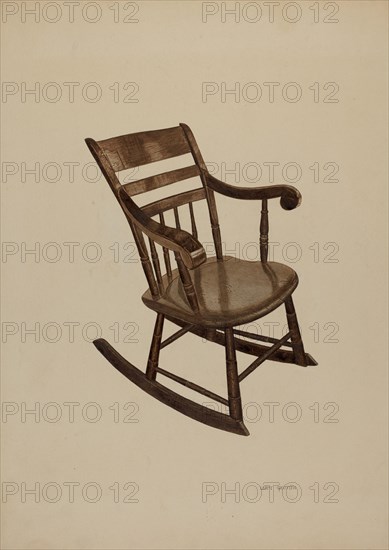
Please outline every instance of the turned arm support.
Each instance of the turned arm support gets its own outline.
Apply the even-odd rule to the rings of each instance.
[[[252,200],[262,200],[260,228],[260,256],[262,262],[266,262],[268,257],[269,228],[268,213],[268,199],[280,198],[281,207],[286,210],[292,210],[300,205],[302,198],[300,192],[292,186],[286,185],[275,185],[251,188],[234,186],[224,183],[213,176],[206,171],[202,171],[208,187],[219,193],[232,198]]]
[[[280,203],[283,209],[288,210],[292,210],[300,205],[302,198],[300,193],[295,187],[288,185],[274,185],[259,187],[239,187],[228,184],[219,180],[207,172],[203,171],[204,176],[208,186],[216,192],[232,198],[251,200],[265,200],[280,197]]]
[[[150,218],[132,199],[122,187],[119,192],[119,199],[122,207],[128,219],[146,235],[158,244],[175,252],[180,254],[183,262],[187,268],[192,269],[197,267],[206,261],[206,253],[201,243],[186,231],[179,229],[163,225]]]

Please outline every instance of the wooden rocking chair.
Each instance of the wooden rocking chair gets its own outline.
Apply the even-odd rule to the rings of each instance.
[[[143,303],[157,313],[157,315],[145,374],[126,360],[104,339],[94,340],[95,346],[112,365],[130,380],[152,396],[185,415],[210,426],[238,434],[250,435],[243,421],[240,383],[267,359],[305,366],[318,364],[309,354],[305,353],[291,295],[299,283],[297,275],[289,266],[274,262],[268,262],[268,199],[279,198],[283,209],[292,210],[300,204],[301,196],[298,190],[289,185],[275,185],[251,188],[231,186],[213,177],[208,171],[191,130],[185,123],[172,128],[135,133],[98,141],[87,137],[86,143],[122,208],[131,228],[149,288],[142,296]],[[160,350],[188,332],[225,346],[228,399],[222,397],[198,385],[159,367]],[[233,198],[262,201],[260,228],[260,261],[245,261],[223,254],[214,192]],[[117,172],[188,153],[193,156],[194,164],[121,185]],[[235,328],[263,317],[283,304],[285,305],[289,331],[280,339],[249,333]],[[137,206],[132,196],[194,177],[200,177],[201,186],[193,190],[179,193],[141,207]],[[207,202],[216,256],[208,258],[198,238],[193,203],[203,199]],[[228,407],[229,415],[194,402],[156,381],[157,373]],[[257,357],[240,375],[237,369],[236,350]],[[188,205],[191,223],[191,233],[181,229],[178,208]],[[165,318],[181,328],[162,342],[162,332]],[[164,212],[173,209],[176,228],[166,226]],[[156,245],[161,247],[167,273],[162,273]],[[169,251],[174,253],[177,268],[173,270]],[[150,244],[147,248],[145,236]]]

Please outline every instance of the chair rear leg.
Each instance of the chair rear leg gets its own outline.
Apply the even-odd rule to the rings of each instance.
[[[302,366],[307,367],[307,361],[306,357],[299,327],[295,310],[292,298],[290,295],[285,301],[285,306],[287,318],[289,329],[291,333],[291,341],[293,349],[295,361],[296,364]]]
[[[228,399],[230,416],[237,421],[242,421],[243,419],[242,407],[239,382],[234,338],[233,332],[233,328],[226,328],[225,331],[226,365],[227,373],[227,377]]]
[[[148,360],[146,371],[146,377],[150,380],[155,380],[157,372],[156,371],[159,361],[159,355],[163,329],[164,319],[164,315],[158,312],[154,329]]]

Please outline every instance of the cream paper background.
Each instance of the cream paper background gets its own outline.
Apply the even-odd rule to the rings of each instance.
[[[386,417],[387,97],[387,2],[340,1],[319,6],[320,21],[314,24],[314,2],[297,1],[297,7],[276,6],[272,24],[264,2],[236,4],[241,16],[227,15],[224,23],[221,11],[235,4],[163,1],[130,3],[92,2],[82,18],[81,4],[74,7],[74,22],[68,21],[66,4],[39,2],[40,22],[21,14],[34,3],[3,2],[2,43],[2,80],[7,83],[2,105],[2,244],[2,371],[3,427],[2,474],[3,501],[2,545],[3,549],[386,549]],[[306,347],[320,364],[308,369],[268,362],[241,385],[250,438],[239,437],[198,424],[155,401],[116,372],[90,344],[97,330],[140,369],[145,366],[154,318],[139,299],[146,286],[139,263],[133,263],[132,235],[105,180],[91,181],[95,174],[84,137],[100,139],[131,132],[175,126],[181,121],[191,125],[205,159],[220,178],[237,163],[237,173],[225,177],[230,184],[255,185],[255,171],[262,167],[261,185],[268,184],[268,162],[276,162],[274,183],[287,183],[281,171],[286,163],[296,163],[302,172],[294,185],[302,191],[303,203],[295,212],[284,212],[275,200],[270,205],[270,239],[276,243],[274,259],[289,264],[299,273],[300,285],[293,296]],[[223,393],[225,389],[223,349],[188,335],[162,352],[161,365]],[[258,236],[259,204],[220,198],[218,202],[223,241],[229,252],[253,260]],[[302,87],[301,101],[291,102],[282,97],[282,87],[292,81]],[[100,101],[85,100],[80,90],[92,81],[103,91]],[[297,484],[301,491],[274,489],[274,503],[265,484]],[[132,102],[124,102],[128,81],[139,85]],[[330,81],[338,84],[337,102],[322,101],[334,88],[324,86]],[[202,85],[214,82],[218,92],[202,100]],[[28,89],[37,82],[41,86],[37,97],[22,95],[23,82]],[[221,97],[221,87],[230,88],[239,82],[240,94]],[[269,334],[268,318],[249,328]],[[267,82],[278,82],[273,103],[269,101]],[[208,227],[206,212],[198,207],[199,227]],[[332,172],[332,162],[340,167],[334,181],[322,180]],[[76,83],[74,101],[69,102],[67,82]],[[286,21],[295,17],[294,9],[301,9],[301,19],[294,24]],[[319,102],[313,100],[313,83],[319,83]],[[203,23],[202,9],[217,12]],[[260,101],[252,101],[259,83],[263,92]],[[320,166],[319,181],[314,181],[314,162]],[[24,173],[39,162],[37,176]],[[37,256],[23,254],[38,243]],[[241,369],[251,358],[238,354]],[[260,5],[262,19],[250,23]],[[283,319],[281,310],[271,318],[277,324]],[[73,262],[66,243],[75,243]],[[279,338],[284,320],[273,329]],[[37,498],[24,492],[36,486]],[[24,412],[36,406],[37,417]],[[58,88],[63,96],[50,102]],[[114,82],[121,91],[114,101]],[[74,408],[74,419],[69,418],[70,401]],[[125,16],[140,21],[125,24]],[[37,336],[25,333],[36,326]],[[323,23],[326,16],[340,22]],[[100,21],[92,20],[99,7]],[[293,166],[286,178],[294,178]],[[74,498],[68,496],[73,482]]]

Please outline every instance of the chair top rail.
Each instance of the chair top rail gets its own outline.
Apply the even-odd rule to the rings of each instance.
[[[185,154],[192,152],[190,146],[183,130],[180,126],[170,128],[134,133],[110,138],[97,142],[99,146],[111,164],[115,172],[117,172]]]

